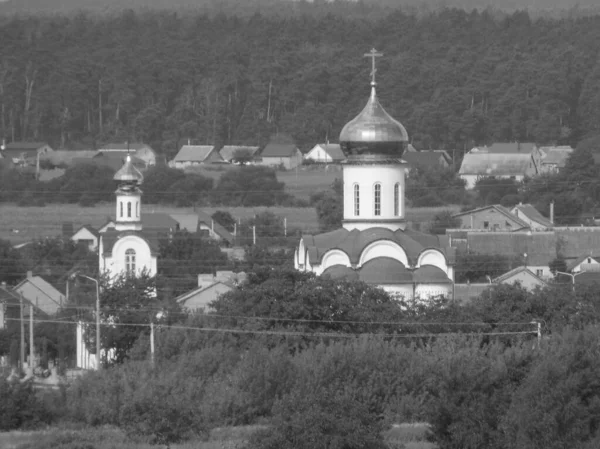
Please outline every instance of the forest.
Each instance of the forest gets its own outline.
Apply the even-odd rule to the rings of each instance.
[[[600,16],[556,19],[533,18],[524,10],[500,17],[488,11],[445,9],[421,15],[396,9],[376,18],[331,13],[318,15],[278,15],[257,13],[246,16],[201,13],[185,14],[168,11],[125,11],[103,16],[89,14],[5,17],[0,24],[0,134],[8,140],[45,140],[56,148],[82,148],[110,141],[145,141],[170,158],[187,138],[198,144],[244,143],[262,145],[276,132],[290,134],[303,149],[319,141],[336,140],[342,126],[362,109],[368,96],[370,64],[362,55],[374,47],[385,55],[377,61],[378,96],[389,113],[404,123],[417,149],[462,149],[494,141],[532,141],[542,144],[574,144],[597,131],[600,123],[600,66],[597,43],[600,37]],[[344,3],[330,8],[351,8]]]

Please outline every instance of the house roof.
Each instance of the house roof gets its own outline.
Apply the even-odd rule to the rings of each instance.
[[[76,161],[80,159],[84,159],[91,160],[98,152],[94,150],[79,150],[75,151],[65,150],[55,150],[55,151],[44,154],[40,156],[40,159],[47,160],[56,165],[60,164],[73,165]]]
[[[517,209],[531,220],[547,228],[551,228],[555,226],[550,220],[545,217],[531,204],[527,203],[528,204],[521,204],[514,206],[513,210]]]
[[[293,144],[287,143],[269,143],[262,151],[260,155],[262,157],[291,157],[295,155],[298,150],[297,146]]]
[[[233,287],[224,282],[219,281],[215,281],[209,285],[196,288],[175,298],[175,301],[179,303],[184,302],[194,296],[208,290],[212,289],[218,285],[222,285],[232,291]]]
[[[202,162],[206,160],[213,151],[215,151],[216,147],[212,145],[183,145],[173,160],[175,162]],[[222,159],[221,155],[217,152],[218,157]]]
[[[411,165],[417,166],[428,167],[436,167],[440,166],[442,161],[448,162],[446,158],[443,153],[434,151],[421,151],[417,152],[409,152],[403,154],[402,158]]]
[[[320,147],[330,156],[333,161],[342,161],[346,159],[346,156],[341,148],[340,144],[323,143],[317,145]]]
[[[213,227],[214,232],[222,238],[226,240],[230,243],[234,242],[235,238],[232,233],[231,233],[225,228],[220,224],[212,219],[212,218],[209,214],[199,210],[198,215],[198,224],[203,223],[209,227]]]
[[[317,235],[306,235],[302,237],[311,264],[319,265],[324,254],[333,249],[339,249],[347,254],[352,264],[358,264],[360,256],[365,248],[371,243],[382,240],[389,240],[401,246],[406,253],[411,263],[415,263],[419,255],[424,249],[433,248],[440,250],[446,257],[449,264],[454,264],[454,248],[449,248],[447,236],[428,235],[409,230],[404,231],[400,230],[394,232],[386,228],[374,227],[362,231],[355,229],[349,231],[343,228]]]
[[[564,167],[569,156],[574,151],[572,147],[568,146],[558,146],[556,147],[540,147],[539,149],[542,154],[541,164],[547,164],[556,165],[559,167]]]
[[[129,143],[125,142],[123,143],[108,143],[100,147],[98,151],[102,152],[109,151],[122,151],[120,152],[137,151],[146,148],[154,152],[154,151],[149,145],[142,143]]]
[[[56,313],[62,305],[59,300],[60,297],[64,299],[64,295],[51,284],[39,276],[32,276],[25,279],[15,286],[13,290],[16,292],[23,292],[24,298],[28,300],[41,311],[49,315],[52,315]],[[34,287],[40,294],[40,296],[35,295],[35,298],[26,296],[23,287],[27,282]]]
[[[116,231],[113,227],[102,234],[103,250],[103,255],[111,256],[113,248],[117,241],[124,237],[133,235],[139,237],[147,243],[150,249],[151,255],[157,255],[159,251],[159,243],[160,233],[155,231]]]
[[[525,266],[520,266],[513,269],[493,279],[493,283],[501,283],[505,282],[509,280],[513,277],[521,273],[526,273],[537,280],[542,284],[546,285],[545,281],[535,274]]]
[[[96,237],[98,238],[100,237],[100,233],[94,228],[91,225],[87,224],[86,224],[77,229],[72,235],[71,237],[75,235],[82,230],[85,229],[87,230]]]
[[[470,253],[494,255],[495,254],[518,258],[524,258],[524,254],[527,254],[526,262],[528,266],[548,266],[550,262],[557,257],[558,238],[554,232],[542,232],[525,233],[505,232],[471,232],[467,234],[467,247]]]
[[[583,254],[590,254],[590,251],[595,254],[600,253],[600,228],[596,227],[575,227],[564,229],[560,228],[556,230],[556,237],[559,243],[559,253],[566,259],[578,258]]]
[[[584,262],[589,258],[593,259],[596,263],[600,263],[600,257],[595,257],[590,254],[588,255],[583,255],[575,259],[571,259],[566,261],[567,271],[571,271],[576,267]]]
[[[487,153],[506,154],[513,154],[522,153],[531,154],[536,147],[535,143],[527,142],[500,142],[498,143],[494,143],[488,146],[482,146],[473,148],[468,154],[472,152],[477,153],[483,152]]]
[[[500,205],[496,204],[474,209],[456,214],[453,215],[453,217],[459,217],[474,214],[491,209],[493,209],[505,216],[509,219],[516,223],[516,224],[521,227],[516,229],[529,228],[529,224],[515,215],[511,213],[508,209]]]
[[[464,155],[462,163],[459,172],[460,175],[502,176],[518,176],[528,174],[530,168],[533,163],[532,157],[530,153],[495,153],[479,152],[471,153],[471,152]]]
[[[36,150],[44,146],[49,145],[45,142],[22,142],[18,141],[16,142],[12,142],[5,145],[5,150]]]
[[[233,159],[237,151],[243,151],[248,153],[253,156],[258,150],[259,146],[251,146],[229,145],[224,145],[219,152],[221,156],[225,161],[229,161]]]

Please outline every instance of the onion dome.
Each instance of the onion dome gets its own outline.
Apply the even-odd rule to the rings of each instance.
[[[114,180],[122,183],[133,184],[141,184],[143,180],[143,176],[141,173],[134,165],[129,154],[128,154],[125,161],[124,165],[117,171],[113,178]]]
[[[400,159],[408,144],[408,135],[404,126],[388,114],[380,104],[376,94],[374,83],[372,85],[371,95],[364,109],[352,120],[345,125],[340,134],[340,146],[350,161],[357,160]]]

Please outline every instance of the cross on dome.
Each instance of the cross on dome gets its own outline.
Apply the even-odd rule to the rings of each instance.
[[[374,86],[376,85],[375,77],[376,71],[376,64],[375,62],[377,57],[382,57],[383,53],[379,52],[374,48],[372,48],[370,52],[363,55],[365,57],[371,58],[372,62],[371,81],[371,85]]]

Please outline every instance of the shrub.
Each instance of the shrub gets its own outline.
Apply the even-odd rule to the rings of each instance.
[[[48,424],[53,421],[53,417],[43,402],[38,399],[34,390],[31,382],[21,383],[17,381],[8,381],[4,375],[0,379],[0,415],[0,431],[35,427],[44,424]]]

